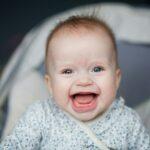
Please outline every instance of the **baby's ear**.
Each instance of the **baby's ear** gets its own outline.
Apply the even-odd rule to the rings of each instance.
[[[119,67],[116,71],[116,89],[118,90],[121,80],[121,69]]]
[[[48,90],[52,96],[52,90],[51,81],[51,77],[50,76],[46,74],[44,78],[45,80],[45,82],[47,86]]]

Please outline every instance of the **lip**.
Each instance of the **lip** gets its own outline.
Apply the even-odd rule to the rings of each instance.
[[[70,94],[70,99],[72,107],[75,112],[82,113],[92,111],[97,107],[97,101],[99,94],[96,93],[98,92],[94,92],[82,91],[83,92],[78,92],[71,95]],[[80,99],[82,100],[78,99],[80,100],[76,100],[76,97],[84,97],[82,98]],[[83,100],[84,99],[86,100]]]
[[[94,94],[99,95],[99,91],[75,91],[77,92],[72,92],[70,95],[70,97],[76,94]]]

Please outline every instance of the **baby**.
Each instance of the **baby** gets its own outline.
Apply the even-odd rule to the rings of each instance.
[[[86,150],[84,149],[95,150],[115,149],[120,150],[128,149],[137,150],[146,150],[150,149],[150,140],[136,112],[124,105],[124,100],[121,98],[117,99],[116,95],[121,79],[121,72],[118,63],[117,52],[114,35],[109,27],[104,22],[93,17],[79,16],[73,16],[64,21],[59,23],[54,29],[49,36],[47,42],[45,64],[46,62],[46,71],[45,80],[52,97],[45,101],[39,101],[32,105],[22,117],[19,121],[11,134],[1,142],[1,149],[24,150],[31,150],[35,149],[48,150]]]

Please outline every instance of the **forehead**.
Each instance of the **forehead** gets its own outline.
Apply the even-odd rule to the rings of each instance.
[[[103,47],[103,49],[114,49],[114,44],[110,36],[106,31],[102,29],[94,28],[91,30],[86,29],[81,27],[82,28],[80,28],[73,30],[66,28],[65,28],[62,30],[61,30],[55,34],[49,43],[48,48],[50,52],[51,53],[55,52],[61,45],[63,49],[64,47],[72,49],[73,45],[74,46],[78,47],[76,46],[82,47],[82,45],[87,45],[85,44],[92,46],[92,44],[95,44],[95,46]]]
[[[63,34],[65,36],[67,35],[80,36],[87,34],[88,34],[98,33],[100,38],[100,36],[101,36],[105,37],[104,36],[109,38],[113,44],[113,40],[108,30],[102,26],[91,25],[89,26],[80,25],[76,27],[65,26],[60,28],[54,32],[52,37],[50,41],[49,42],[49,43],[54,40],[60,37],[61,36],[62,38]]]
[[[95,31],[80,30],[72,32],[66,31],[63,30],[63,31],[59,33],[54,37],[49,45],[49,57],[50,62],[54,62],[59,59],[65,61],[64,58],[67,60],[72,61],[73,58],[76,62],[76,60],[83,59],[95,58],[98,59],[104,57],[108,58],[109,56],[109,60],[112,59],[113,45],[111,39],[103,30]]]

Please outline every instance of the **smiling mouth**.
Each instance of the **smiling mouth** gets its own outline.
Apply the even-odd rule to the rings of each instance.
[[[82,112],[86,112],[91,111],[95,109],[97,105],[97,100],[98,94],[94,93],[84,92],[85,93],[80,92],[82,93],[77,93],[72,95],[71,97],[72,103],[72,107],[74,111],[82,113]]]

